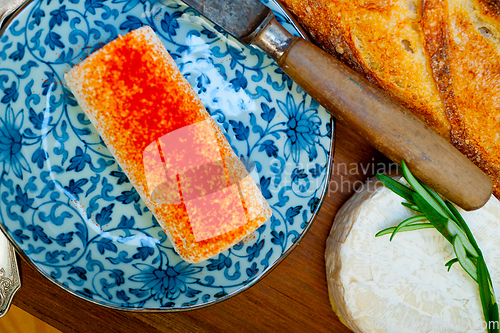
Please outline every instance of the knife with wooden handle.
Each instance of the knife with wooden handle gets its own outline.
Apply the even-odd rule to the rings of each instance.
[[[182,0],[205,17],[225,30],[244,44],[258,47],[272,57],[284,72],[337,119],[362,135],[377,149],[399,165],[404,160],[413,174],[436,191],[465,210],[474,210],[484,205],[491,195],[493,186],[491,180],[475,165],[448,142],[430,129],[410,112],[349,67],[306,40],[293,36],[277,22],[271,10],[258,0]]]

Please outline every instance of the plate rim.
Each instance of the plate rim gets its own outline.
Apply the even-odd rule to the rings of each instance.
[[[330,118],[331,134],[331,148],[326,162],[327,166],[325,173],[325,180],[324,189],[319,197],[320,201],[309,222],[295,241],[274,263],[267,268],[257,277],[242,287],[229,293],[222,297],[203,303],[177,308],[143,308],[125,307],[104,302],[87,297],[66,286],[55,279],[38,267],[29,256],[21,249],[19,245],[6,230],[4,224],[0,222],[0,232],[3,232],[14,248],[16,253],[32,268],[43,277],[66,292],[84,301],[110,309],[128,312],[158,312],[160,313],[189,311],[203,308],[217,304],[232,298],[249,289],[254,286],[280,265],[299,244],[308,232],[316,220],[323,204],[327,193],[332,172],[332,166],[334,162],[336,143],[336,119],[332,114]],[[0,39],[5,31],[16,18],[21,13],[31,4],[38,0],[27,0],[5,20],[0,28]],[[19,265],[19,260],[16,264]]]

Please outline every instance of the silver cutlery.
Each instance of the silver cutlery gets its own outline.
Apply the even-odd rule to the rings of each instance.
[[[12,13],[17,9],[23,5],[28,0],[3,0],[1,1],[0,2],[0,27],[2,27],[4,20]]]
[[[11,304],[14,295],[19,289],[21,285],[16,256],[14,248],[5,235],[0,230],[0,317],[6,314]]]

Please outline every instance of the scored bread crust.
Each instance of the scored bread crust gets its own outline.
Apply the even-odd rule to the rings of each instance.
[[[367,79],[376,84],[411,111],[420,119],[439,134],[449,140],[450,128],[432,73],[422,42],[423,36],[420,27],[421,12],[417,2],[412,0],[282,0],[283,4],[291,11],[310,34],[315,43],[323,47],[326,51],[344,61],[351,67],[364,75]]]
[[[352,68],[361,73],[365,73],[365,68],[358,62],[354,52],[356,51],[351,48],[345,35],[341,28],[338,15],[332,15],[329,1],[305,0],[281,0],[282,4],[297,18],[301,25],[308,33],[314,42],[322,47],[326,51],[347,63]]]
[[[500,28],[498,3],[472,0],[465,1],[449,0],[426,0],[424,4],[422,25],[425,37],[425,45],[431,60],[431,64],[450,123],[452,143],[464,154],[483,170],[494,181],[494,194],[500,198]]]
[[[272,214],[271,208],[239,159],[234,152],[218,126],[212,119],[190,85],[180,72],[172,58],[152,29],[145,26],[118,38],[92,54],[82,62],[71,69],[65,76],[65,80],[78,102],[101,136],[104,142],[141,197],[169,238],[176,252],[186,261],[196,263],[207,259],[227,249],[260,227]],[[154,200],[148,189],[143,153],[148,145],[179,126],[203,121],[210,127],[214,134],[225,168],[226,182],[233,184],[233,180],[241,180],[238,184],[238,189],[245,200],[244,207],[247,223],[232,230],[214,237],[197,241],[191,227],[191,223],[184,204],[167,204]],[[127,68],[135,68],[132,77],[127,77]],[[182,114],[181,125],[178,120],[176,114]],[[137,108],[142,111],[131,114]]]

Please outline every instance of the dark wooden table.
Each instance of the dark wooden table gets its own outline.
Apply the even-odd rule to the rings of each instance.
[[[263,279],[251,288],[223,302],[202,309],[173,313],[147,312],[125,312],[97,306],[72,295],[61,289],[42,276],[23,260],[19,260],[22,282],[22,286],[12,303],[64,332],[269,332],[285,329],[289,332],[351,332],[342,325],[331,308],[328,298],[324,263],[324,255],[325,243],[335,215],[339,208],[352,194],[356,186],[373,174],[380,163],[387,163],[386,159],[362,139],[341,124],[337,124],[335,156],[330,183],[330,190],[315,221],[302,241],[288,257]]]

